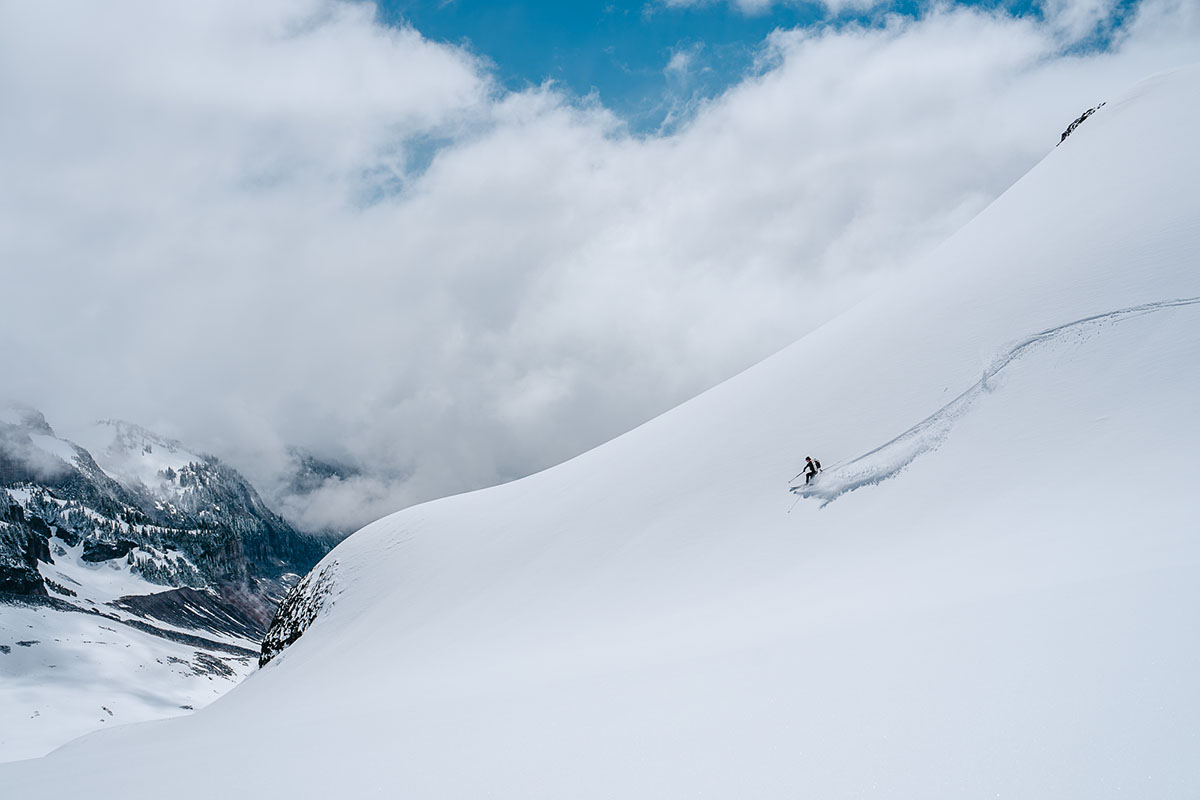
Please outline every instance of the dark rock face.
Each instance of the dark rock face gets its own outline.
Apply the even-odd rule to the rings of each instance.
[[[269,630],[263,641],[259,663],[260,669],[285,649],[299,639],[332,600],[334,592],[334,578],[338,565],[335,561],[311,573],[292,589],[280,604]]]
[[[184,531],[187,535],[161,535],[157,537],[162,546],[177,550],[189,559],[209,582],[234,581],[246,582],[258,577],[277,579],[288,573],[301,573],[317,562],[331,547],[329,540],[300,533],[268,508],[256,491],[239,473],[211,456],[175,471],[172,481],[180,490],[170,503],[165,503],[148,494],[136,498],[138,507],[154,527]],[[164,571],[161,564],[146,563],[139,571],[148,579],[170,585],[190,584],[189,575],[158,574]]]
[[[127,540],[108,541],[92,539],[84,540],[82,560],[91,563],[97,563],[113,559],[126,557],[137,544]]]
[[[57,537],[71,547],[77,546],[82,540],[82,536],[69,529],[61,528],[56,530]]]
[[[28,516],[25,521],[30,530],[42,537],[49,538],[52,534],[50,527],[40,518],[36,516]],[[41,560],[53,563],[49,556],[49,551],[47,547],[46,557]],[[20,506],[15,507],[20,511]]]
[[[1079,117],[1071,123],[1061,135],[1059,144],[1066,140],[1076,128],[1080,125],[1089,117],[1106,104],[1102,101],[1100,104],[1087,110]]]
[[[0,593],[23,595],[45,596],[47,592],[37,566],[39,560],[52,564],[47,539],[40,533],[40,526],[31,526],[22,508],[14,503],[7,502],[7,497],[0,494]]]
[[[0,562],[0,593],[36,596],[45,596],[48,592],[42,581],[40,573],[36,569],[20,563]]]

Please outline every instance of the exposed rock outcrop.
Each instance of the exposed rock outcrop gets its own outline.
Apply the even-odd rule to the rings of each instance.
[[[285,649],[299,639],[333,600],[335,583],[334,577],[338,566],[338,562],[334,561],[311,573],[292,589],[280,604],[269,630],[263,641],[259,663],[260,667],[264,666]]]
[[[1059,145],[1071,135],[1074,130],[1093,114],[1106,104],[1102,102],[1095,107],[1086,110],[1083,114],[1073,121],[1061,135]]]

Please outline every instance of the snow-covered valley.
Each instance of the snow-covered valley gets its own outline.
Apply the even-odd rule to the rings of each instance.
[[[773,798],[1193,797],[1200,794],[1200,640],[1200,501],[1193,462],[1200,440],[1200,161],[1194,151],[1200,67],[1156,76],[1106,103],[1031,172],[897,284],[739,376],[598,449],[521,481],[414,507],[371,524],[336,547],[314,570],[314,619],[298,640],[219,701],[185,718],[101,731],[41,758],[0,766],[0,783],[17,796],[137,798],[245,795],[270,797]],[[787,491],[808,454],[827,468],[799,497]],[[110,767],[136,758],[136,775]]]
[[[7,759],[39,756],[71,739],[102,727],[181,715],[207,704],[245,677],[256,664],[257,642],[249,640],[230,642],[224,651],[213,652],[211,644],[199,645],[173,641],[99,615],[68,612],[51,607],[6,607],[0,617],[0,639],[15,644],[4,646],[3,689],[0,693],[0,715],[6,720],[0,733],[0,748]]]
[[[216,461],[128,423],[110,421],[93,426],[88,439],[98,458],[75,443],[58,437],[37,410],[5,406],[0,407],[0,719],[0,762],[40,756],[81,735],[102,727],[179,715],[206,705],[247,675],[257,662],[261,642],[279,598],[329,546],[297,532],[270,512],[240,475]]]

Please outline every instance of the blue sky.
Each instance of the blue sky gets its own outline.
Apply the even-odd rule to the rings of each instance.
[[[722,0],[679,6],[636,0],[630,3],[619,0],[379,0],[379,18],[390,24],[409,23],[430,39],[462,45],[493,63],[496,77],[505,88],[516,90],[550,80],[580,97],[596,92],[601,103],[625,117],[635,130],[655,129],[690,100],[714,96],[753,69],[755,55],[772,30],[855,23],[881,24],[887,13],[918,17],[923,5],[909,0],[880,4],[870,11],[846,12],[834,17],[823,3],[774,3],[754,14]],[[1038,7],[1029,0],[989,0],[958,4],[1006,11],[1015,16],[1038,15]],[[665,69],[675,53],[689,54],[690,68],[684,73]]]
[[[674,100],[715,94],[751,69],[755,53],[771,30],[819,24],[827,17],[824,7],[816,4],[778,5],[764,13],[749,15],[722,1],[697,7],[672,7],[606,0],[582,0],[578,2],[470,0],[381,0],[380,17],[390,22],[407,21],[431,39],[463,44],[493,62],[497,79],[507,88],[514,89],[551,80],[581,96],[596,92],[603,104],[626,117],[635,128],[656,127],[669,114]],[[674,52],[692,53],[692,67],[686,76],[665,72]]]

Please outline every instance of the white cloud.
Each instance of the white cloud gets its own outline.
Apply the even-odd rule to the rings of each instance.
[[[1049,26],[1066,42],[1078,42],[1105,28],[1111,21],[1121,3],[1117,0],[1038,0],[1035,5],[1041,10]],[[747,16],[762,15],[777,6],[801,5],[801,0],[661,0],[664,6],[670,8],[688,8],[709,6],[723,1]],[[893,6],[888,0],[817,0],[831,16],[875,10],[886,12]],[[924,4],[928,7],[949,6],[944,0]]]
[[[670,8],[682,8],[710,6],[720,2],[727,2],[741,13],[750,16],[764,14],[776,6],[800,5],[802,0],[661,0],[663,6]],[[836,14],[848,10],[866,11],[873,8],[887,5],[887,0],[819,0],[831,13]],[[1071,0],[1062,0],[1067,3]]]
[[[775,33],[766,48],[762,71],[699,109],[693,121],[664,136],[635,137],[606,109],[547,88],[502,94],[473,55],[375,24],[370,6],[275,0],[224,3],[8,4],[0,12],[0,173],[0,263],[5,264],[0,359],[8,393],[40,405],[59,431],[96,417],[125,417],[215,452],[248,471],[291,515],[311,524],[358,524],[406,503],[528,473],[617,434],[804,334],[954,230],[1046,153],[1074,116],[1148,73],[1196,55],[1197,14],[1186,2],[1152,2],[1114,54],[1058,57],[1062,37],[1053,26],[984,13],[939,11],[920,22],[893,21],[887,28]],[[304,498],[285,488],[291,445],[352,462],[362,470]]]
[[[689,46],[681,46],[673,50],[664,71],[668,77],[677,80],[685,80],[694,67],[697,59],[703,48],[702,43],[696,43]]]
[[[1099,29],[1112,18],[1118,4],[1116,0],[1042,0],[1041,5],[1044,14],[1051,25],[1066,40],[1072,42],[1081,40]]]

